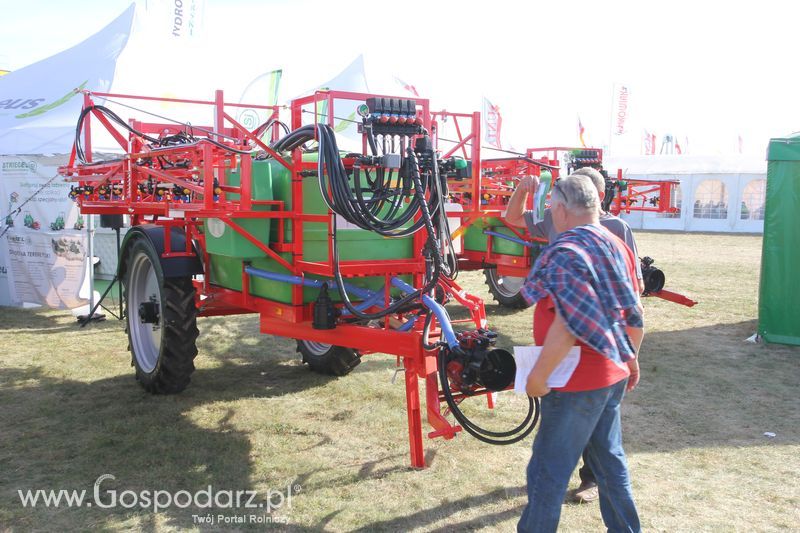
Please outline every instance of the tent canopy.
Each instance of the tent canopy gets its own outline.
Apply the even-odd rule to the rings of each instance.
[[[82,102],[79,90],[106,91],[110,88],[115,70],[117,58],[127,44],[136,5],[131,4],[128,9],[102,30],[72,48],[16,71],[0,77],[0,155],[27,154],[68,153],[71,149],[74,137],[76,119],[80,113]]]
[[[766,170],[766,163],[763,156],[751,156],[737,155],[716,156],[710,155],[663,155],[611,157],[607,157],[603,167],[610,171],[621,167],[626,174],[635,175],[671,175],[694,174],[764,174]]]

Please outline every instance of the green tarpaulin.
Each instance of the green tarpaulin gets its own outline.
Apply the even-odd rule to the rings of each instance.
[[[759,299],[759,321],[758,332],[766,342],[800,345],[800,134],[789,137],[771,139],[769,144],[765,217]]]

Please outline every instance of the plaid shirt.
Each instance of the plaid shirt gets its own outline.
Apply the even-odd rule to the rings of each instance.
[[[530,305],[549,295],[571,334],[599,353],[616,362],[624,362],[635,358],[635,351],[625,330],[626,326],[643,328],[643,320],[638,308],[638,299],[630,280],[625,259],[607,231],[597,226],[583,225],[564,232],[540,254],[520,292]]]

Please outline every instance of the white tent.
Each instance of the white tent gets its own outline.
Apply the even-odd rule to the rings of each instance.
[[[87,244],[84,219],[68,196],[70,185],[58,177],[57,167],[66,163],[75,137],[76,121],[83,103],[81,90],[106,91],[111,87],[117,59],[127,43],[135,8],[134,4],[98,33],[65,51],[0,78],[0,222],[0,305],[40,304],[55,307],[77,307],[81,302],[79,290],[84,279]]]
[[[74,47],[0,78],[0,154],[4,155],[69,153],[74,139],[76,119],[81,109],[82,99],[79,90],[107,91],[111,86],[117,59],[127,43],[135,7],[133,3],[127,10],[105,28]]]
[[[740,156],[658,155],[608,158],[605,163],[605,167],[610,173],[621,167],[626,178],[633,179],[660,180],[676,180],[680,182],[675,201],[681,212],[673,214],[634,212],[622,216],[636,229],[727,232],[763,232],[763,225],[766,185],[766,161],[761,157]]]

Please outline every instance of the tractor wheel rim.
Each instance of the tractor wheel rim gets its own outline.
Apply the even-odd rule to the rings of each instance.
[[[162,302],[160,288],[155,270],[148,256],[140,253],[135,259],[131,268],[128,309],[128,321],[133,352],[139,366],[144,372],[151,373],[155,368],[158,361],[161,345],[164,309],[160,308],[158,323],[142,323],[139,314],[139,306],[143,303],[155,301],[160,307]]]
[[[505,297],[514,297],[519,293],[524,283],[525,278],[512,276],[502,276],[498,274],[496,269],[491,269],[490,274],[494,281],[495,288]]]

